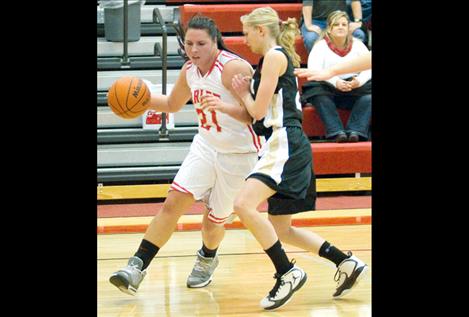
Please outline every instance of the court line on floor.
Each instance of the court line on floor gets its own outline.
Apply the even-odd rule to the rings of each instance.
[[[315,211],[310,214],[297,214],[292,216],[292,225],[305,227],[318,226],[353,225],[372,224],[371,208],[364,208],[362,209],[329,210]],[[97,234],[103,234],[134,233],[141,233],[145,232],[150,222],[153,217],[122,217],[118,218],[98,218]],[[202,215],[184,215],[179,221],[175,231],[195,231],[201,229],[201,219]],[[225,225],[226,229],[245,229],[244,225],[237,219],[233,223]],[[267,217],[267,214],[263,213],[263,216]]]
[[[266,253],[264,252],[245,252],[241,253],[219,253],[218,256],[230,256],[251,255],[261,255]],[[195,254],[187,254],[185,255],[168,255],[158,256],[156,257],[160,259],[169,258],[180,258],[195,257]],[[128,260],[128,257],[117,257],[115,258],[99,258],[96,260],[101,261],[125,260]],[[313,252],[307,251],[286,251],[287,254],[308,254]],[[350,249],[350,251],[355,252],[370,252],[372,251],[371,247],[370,249]]]

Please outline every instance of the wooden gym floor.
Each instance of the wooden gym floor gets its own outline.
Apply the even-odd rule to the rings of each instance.
[[[301,290],[296,293],[288,304],[274,311],[266,311],[258,306],[259,302],[275,284],[273,277],[274,269],[268,258],[252,235],[245,229],[228,229],[218,252],[220,263],[214,274],[212,283],[202,289],[190,289],[186,287],[186,279],[191,270],[195,260],[195,254],[202,244],[200,231],[177,230],[169,241],[160,251],[150,265],[148,273],[135,296],[124,294],[108,282],[110,274],[126,265],[128,258],[133,255],[143,236],[143,232],[133,233],[101,233],[97,235],[98,249],[98,304],[97,311],[99,317],[124,316],[140,317],[147,316],[258,316],[367,317],[371,316],[371,209],[347,210],[349,216],[370,221],[351,224],[335,225],[333,221],[309,223],[298,221],[307,225],[306,229],[314,231],[344,251],[350,250],[370,266],[369,274],[347,295],[341,299],[333,300],[332,295],[335,289],[334,275],[336,271],[334,264],[317,256],[294,247],[284,244],[289,258],[293,258],[308,273],[308,280]],[[340,211],[329,211],[331,220],[335,216],[341,220]],[[121,222],[131,222],[132,218],[117,220]]]

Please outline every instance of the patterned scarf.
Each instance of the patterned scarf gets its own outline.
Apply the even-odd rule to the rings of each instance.
[[[328,46],[333,52],[342,57],[346,56],[350,51],[351,51],[352,47],[353,40],[349,41],[349,42],[346,48],[342,49],[339,48],[334,45],[327,35],[324,38]]]

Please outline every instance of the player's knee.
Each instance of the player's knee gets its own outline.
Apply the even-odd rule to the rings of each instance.
[[[234,212],[241,218],[245,217],[247,215],[251,212],[252,212],[251,209],[248,199],[247,201],[244,197],[237,197],[234,202]]]
[[[170,201],[165,201],[165,202],[161,211],[162,213],[168,217],[176,217],[178,218],[186,212],[187,211],[183,209],[185,208],[180,208],[177,204],[173,203]]]

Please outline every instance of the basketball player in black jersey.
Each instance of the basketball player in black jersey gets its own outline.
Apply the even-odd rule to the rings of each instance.
[[[280,20],[276,11],[268,7],[256,9],[241,18],[246,42],[252,52],[263,55],[252,78],[241,75],[234,76],[232,86],[253,119],[256,133],[265,136],[266,140],[259,153],[260,158],[254,169],[250,174],[235,201],[234,209],[244,225],[251,229],[255,224],[258,215],[257,206],[264,201],[268,200],[268,214],[280,240],[284,242],[312,252],[333,262],[337,267],[336,277],[337,287],[333,297],[338,298],[349,292],[367,273],[369,267],[350,252],[346,254],[315,233],[308,230],[291,226],[291,215],[297,213],[315,209],[316,193],[315,179],[312,167],[312,153],[309,141],[302,129],[302,115],[294,67],[298,67],[300,59],[294,48],[295,37],[300,33],[295,19]],[[277,269],[275,286],[261,302],[263,309],[273,309],[281,306],[288,302],[293,293],[303,285],[307,275],[301,270],[296,270],[294,265],[283,259]],[[274,258],[279,256],[277,251],[281,246],[280,241],[269,238],[265,232],[251,230],[268,254]],[[205,108],[216,109],[219,103],[216,97],[210,96],[205,101]]]

